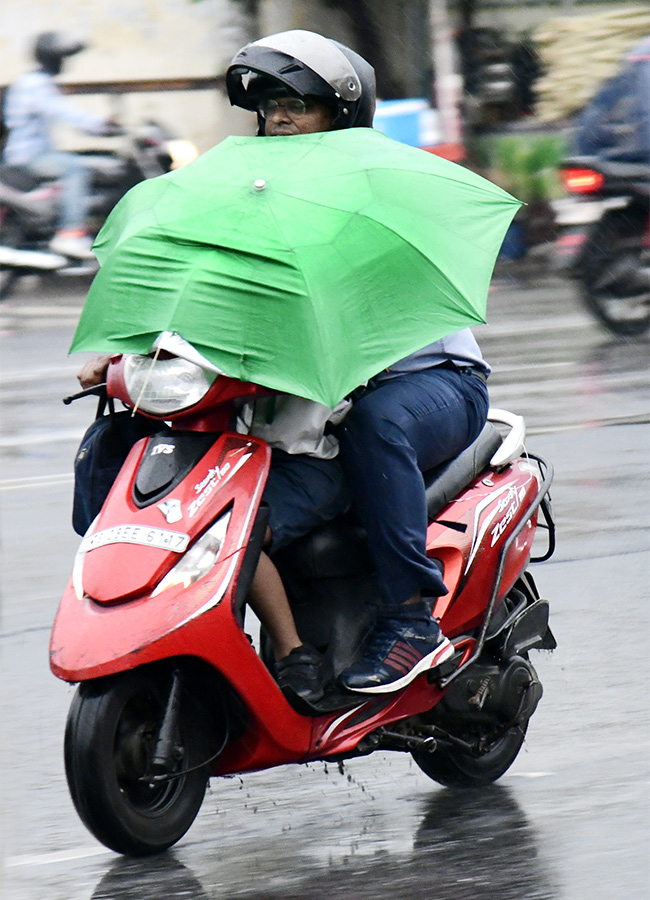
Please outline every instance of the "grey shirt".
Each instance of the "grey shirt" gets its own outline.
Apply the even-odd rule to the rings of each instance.
[[[491,367],[483,358],[477,341],[469,328],[465,328],[423,348],[398,361],[375,376],[374,381],[383,381],[408,372],[415,372],[434,367],[449,361],[461,367],[477,368],[487,376],[491,373]]]

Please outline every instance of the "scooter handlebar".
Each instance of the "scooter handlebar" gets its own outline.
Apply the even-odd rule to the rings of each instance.
[[[66,406],[77,400],[89,396],[105,397],[107,387],[106,382],[104,382],[63,398],[62,401]]]

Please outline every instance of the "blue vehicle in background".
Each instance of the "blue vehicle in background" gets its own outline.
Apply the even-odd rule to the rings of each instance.
[[[592,156],[613,161],[639,163],[650,167],[650,35],[635,46],[629,53],[619,71],[602,86],[577,119],[574,141],[574,152],[576,156]]]
[[[630,51],[619,71],[605,83],[577,119],[572,156],[562,161],[560,172],[567,194],[579,201],[568,205],[558,219],[559,235],[556,244],[558,266],[577,280],[583,301],[596,318],[612,333],[629,337],[646,333],[650,327],[650,104],[648,100],[650,84],[650,36],[638,44]]]

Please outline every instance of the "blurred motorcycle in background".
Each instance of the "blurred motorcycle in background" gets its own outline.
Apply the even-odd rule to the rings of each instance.
[[[56,181],[39,179],[28,168],[0,166],[0,300],[5,299],[23,275],[53,272],[75,275],[90,274],[97,268],[97,263],[66,258],[47,250],[56,228],[60,187]],[[96,236],[113,207],[128,190],[140,181],[160,175],[191,162],[199,153],[190,141],[173,139],[168,131],[157,122],[149,122],[144,125],[122,133],[120,146],[113,151],[94,151],[80,152],[92,174],[87,225],[90,235]]]
[[[635,336],[646,333],[650,326],[650,167],[643,163],[612,160],[599,157],[571,157],[562,162],[560,174],[569,198],[556,206],[559,234],[555,244],[557,267],[577,281],[582,299],[588,310],[614,335]]]
[[[579,116],[576,125],[572,154],[560,164],[560,174],[569,198],[557,205],[559,236],[556,245],[558,266],[577,280],[583,301],[596,318],[614,334],[628,337],[645,334],[650,326],[650,107],[647,100],[650,75],[650,36],[631,48],[615,74],[605,82]]]

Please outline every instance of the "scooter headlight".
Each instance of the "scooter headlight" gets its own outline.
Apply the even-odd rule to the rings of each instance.
[[[188,140],[173,139],[166,141],[166,148],[171,160],[171,169],[176,170],[194,161],[199,155],[196,146]]]
[[[163,416],[194,406],[203,398],[216,379],[216,374],[208,371],[195,364],[180,358],[164,359],[133,355],[124,357],[124,381],[129,397],[136,408],[152,415]]]
[[[207,574],[215,565],[224,543],[231,514],[230,509],[219,518],[185,554],[177,564],[164,577],[153,592],[151,596],[156,596],[171,587],[181,585],[186,588]]]

